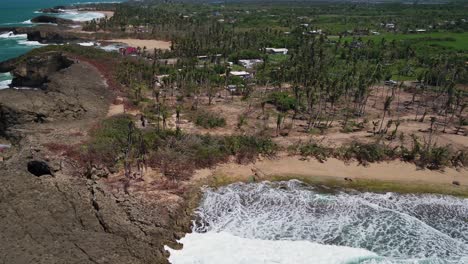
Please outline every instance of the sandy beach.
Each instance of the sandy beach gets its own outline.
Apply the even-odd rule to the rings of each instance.
[[[258,180],[271,180],[285,178],[293,178],[315,182],[341,181],[345,182],[344,178],[352,179],[353,182],[366,181],[372,181],[387,182],[403,186],[407,185],[420,186],[433,186],[434,190],[452,188],[458,188],[464,192],[468,183],[468,171],[465,169],[457,170],[453,168],[446,168],[442,171],[423,169],[417,168],[414,164],[402,162],[397,160],[393,161],[377,163],[373,163],[367,166],[360,165],[356,162],[346,163],[340,160],[333,158],[328,159],[326,162],[322,163],[314,159],[304,160],[297,156],[289,156],[284,154],[272,159],[262,159],[254,164],[242,165],[232,162],[220,165],[212,169],[199,170],[195,175],[194,180],[203,181],[215,177],[222,177],[224,181],[230,182],[241,181],[248,181],[255,173]],[[462,187],[453,185],[453,181],[457,181]]]
[[[108,17],[109,18],[113,17],[114,13],[114,11],[96,11],[97,13],[101,13]]]
[[[147,47],[148,52],[152,52],[155,49],[170,50],[171,46],[171,41],[153,40],[132,39],[111,39],[113,40],[108,40],[108,42],[115,42],[122,43],[126,44],[130,46],[144,48],[142,47]]]

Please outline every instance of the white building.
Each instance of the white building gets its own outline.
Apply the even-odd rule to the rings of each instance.
[[[248,69],[250,69],[259,64],[263,63],[263,60],[259,59],[245,59],[243,60],[239,60],[239,64]]]
[[[275,54],[281,54],[285,55],[288,54],[288,49],[286,48],[266,48],[266,52],[268,53]]]
[[[248,78],[252,75],[248,72],[244,71],[232,71],[231,70],[230,75],[235,76],[246,79],[247,78]]]

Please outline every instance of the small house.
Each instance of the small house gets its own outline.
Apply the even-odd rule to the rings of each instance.
[[[323,33],[322,29],[315,29],[317,30],[312,30],[308,32],[308,34],[313,35],[321,35]]]
[[[245,79],[252,77],[250,76],[252,75],[248,72],[244,71],[232,71],[231,70],[230,75],[238,77]]]
[[[263,60],[261,59],[242,59],[244,60],[239,60],[239,64],[248,69],[250,69],[259,64],[263,63]]]
[[[281,54],[285,55],[288,54],[288,49],[286,48],[267,48],[265,49],[267,53],[274,54]]]

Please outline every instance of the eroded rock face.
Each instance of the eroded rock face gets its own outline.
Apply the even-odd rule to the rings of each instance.
[[[50,30],[28,30],[28,31],[24,33],[27,34],[27,39],[30,41],[37,41],[43,44],[51,43],[58,44],[62,44],[67,42],[71,42],[80,40],[81,39],[72,34],[68,34],[63,32],[58,32]]]
[[[67,121],[78,120],[86,118],[94,118],[107,112],[107,108],[101,107],[111,100],[111,93],[104,83],[99,73],[92,67],[85,63],[69,64],[72,62],[61,54],[53,53],[47,53],[46,55],[27,58],[14,69],[15,77],[13,85],[22,87],[36,85],[43,89],[6,89],[0,90],[0,135],[11,140],[17,140],[21,135],[19,131],[24,124],[28,126],[67,120]]]
[[[61,70],[69,67],[73,62],[58,52],[50,52],[39,55],[27,58],[22,61],[15,64],[14,68],[11,72],[14,77],[11,85],[14,87],[23,87],[44,88],[45,84],[49,81],[49,76]]]

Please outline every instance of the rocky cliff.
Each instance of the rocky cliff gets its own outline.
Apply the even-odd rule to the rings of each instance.
[[[18,138],[20,134],[14,129],[18,126],[49,122],[56,120],[72,120],[101,115],[106,111],[101,105],[111,98],[99,74],[93,69],[81,64],[73,64],[73,61],[56,52],[50,52],[39,55],[23,58],[18,61],[10,61],[5,68],[13,68],[12,73],[14,77],[12,85],[16,87],[27,87],[20,89],[10,89],[0,90],[0,135]]]
[[[46,88],[49,81],[49,77],[63,69],[70,67],[74,63],[59,52],[49,52],[38,55],[25,58],[11,65],[14,68],[11,71],[13,78],[11,86],[16,87]]]
[[[123,192],[103,168],[94,168],[90,174],[83,174],[79,163],[50,146],[81,146],[87,138],[87,133],[106,116],[110,102],[113,97],[98,71],[88,63],[77,61],[67,68],[47,73],[48,84],[46,89],[26,90],[5,89],[0,91],[0,131],[10,139],[15,139],[16,144],[6,153],[0,153],[0,262],[16,264],[31,263],[65,263],[69,264],[104,263],[120,264],[135,263],[167,264],[167,253],[163,250],[164,245],[178,246],[174,241],[189,230],[190,216],[187,197],[156,188],[142,182],[128,193]]]

